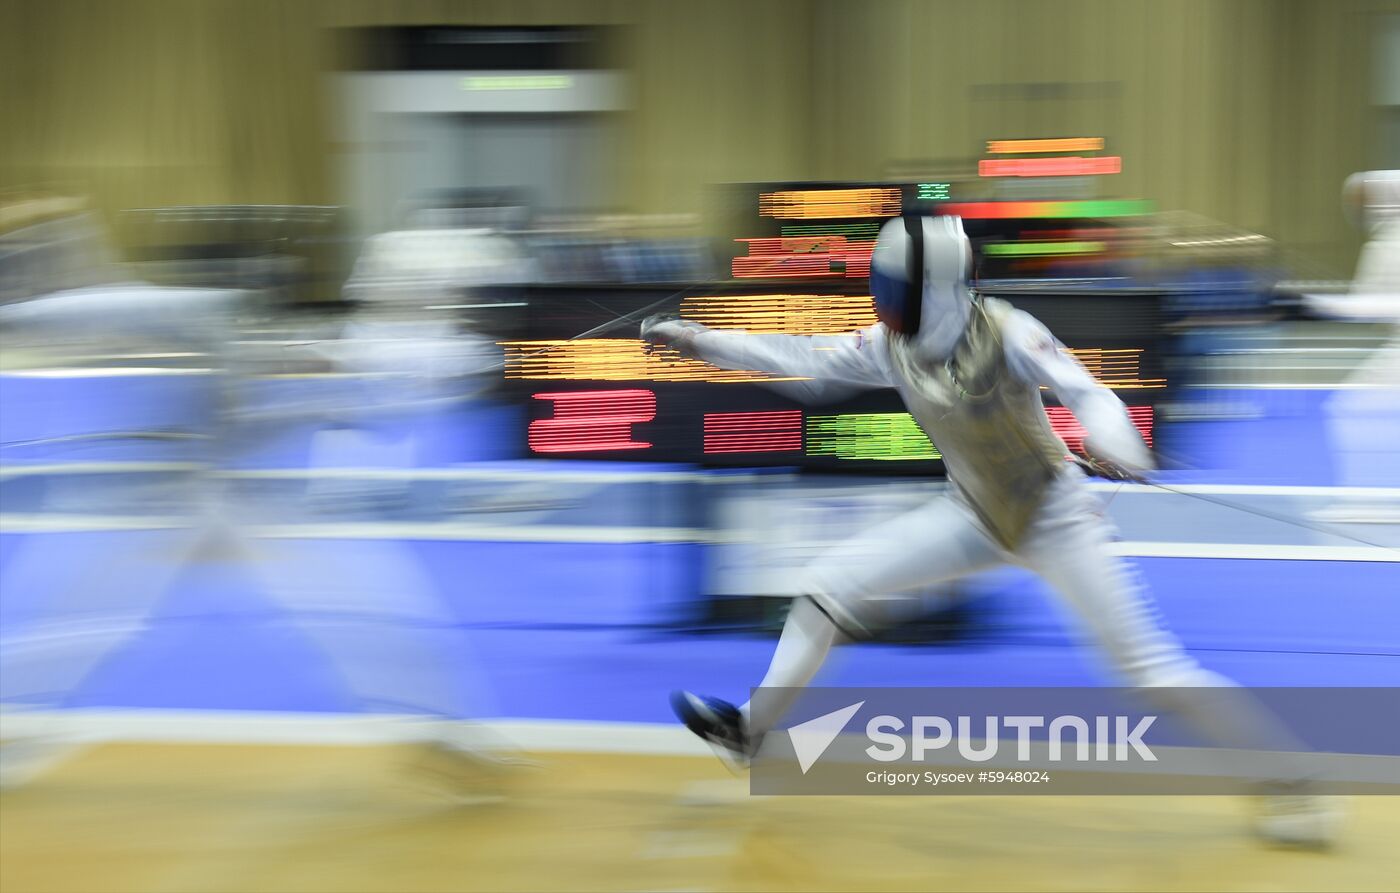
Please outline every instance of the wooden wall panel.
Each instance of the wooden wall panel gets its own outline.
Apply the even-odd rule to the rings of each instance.
[[[1368,20],[1379,12],[1400,10],[1397,0],[762,0],[324,0],[4,0],[0,9],[0,187],[50,182],[88,191],[103,209],[198,202],[336,202],[334,106],[322,76],[334,59],[328,28],[372,24],[611,24],[628,26],[619,63],[632,73],[633,108],[625,117],[618,206],[643,211],[699,210],[710,183],[745,180],[878,177],[896,160],[975,160],[988,137],[1103,134],[1126,163],[1112,190],[1274,234],[1321,267],[1347,271],[1358,241],[1339,214],[1340,179],[1368,163]],[[994,85],[1050,83],[1103,86],[1058,99],[1035,99]]]
[[[888,161],[899,158],[963,158],[970,165],[986,138],[1101,134],[1125,161],[1112,192],[1152,199],[1162,208],[1189,210],[1278,237],[1323,272],[1346,274],[1358,240],[1339,216],[1338,190],[1346,173],[1366,166],[1368,46],[1364,31],[1371,16],[1396,6],[1388,0],[1013,0],[848,3],[837,0],[816,0],[817,80],[839,108],[860,107],[848,128],[826,128],[814,119],[815,163],[819,176],[843,180],[877,176]],[[1077,96],[1032,99],[1008,89],[1003,99],[985,98],[991,85],[1082,85]]]

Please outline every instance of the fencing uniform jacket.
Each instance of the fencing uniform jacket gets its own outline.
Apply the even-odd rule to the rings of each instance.
[[[718,366],[812,378],[806,397],[819,400],[826,389],[893,387],[898,390],[912,415],[943,455],[951,483],[992,535],[1007,548],[1015,549],[1054,478],[1066,471],[1068,450],[1050,428],[1041,399],[1041,387],[1052,390],[1085,428],[1096,455],[1131,469],[1148,469],[1152,460],[1117,396],[1094,379],[1037,320],[1003,302],[979,297],[966,286],[971,251],[957,217],[888,221],[882,229],[872,262],[872,290],[886,293],[885,307],[899,303],[889,290],[907,286],[920,270],[907,262],[911,254],[922,255],[922,280],[915,285],[923,304],[916,315],[903,306],[894,322],[907,328],[911,314],[919,317],[915,331],[896,332],[885,321],[850,335],[822,336],[765,335],[707,329],[696,332],[688,347],[700,358]],[[919,225],[923,227],[921,252],[916,245]]]

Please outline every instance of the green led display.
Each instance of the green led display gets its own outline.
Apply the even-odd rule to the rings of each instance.
[[[1105,243],[1098,241],[1066,241],[1064,242],[1027,242],[988,244],[983,246],[984,252],[989,255],[1014,256],[1050,255],[1067,255],[1097,253],[1105,250]]]
[[[850,238],[863,238],[873,240],[878,236],[879,223],[864,223],[799,224],[782,225],[781,230],[782,237],[792,237],[840,235]]]
[[[951,200],[951,195],[950,188],[952,184],[945,182],[939,183],[924,183],[918,184],[917,198],[923,200]]]
[[[1085,200],[1060,202],[1055,214],[1045,216],[1066,217],[1100,217],[1137,216],[1152,213],[1154,209],[1154,203],[1149,200]]]
[[[469,76],[462,80],[462,88],[469,91],[534,90],[567,89],[573,87],[573,78],[568,75],[502,75],[498,76]]]
[[[806,425],[806,453],[812,456],[831,456],[842,459],[861,460],[925,460],[941,458],[941,454],[908,413],[872,413],[822,416],[809,416]]]

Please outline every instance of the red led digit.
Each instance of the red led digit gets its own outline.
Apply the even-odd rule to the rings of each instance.
[[[802,411],[794,411],[776,411],[721,413],[706,413],[703,418],[703,450],[705,454],[794,451],[802,449]]]
[[[653,391],[641,389],[535,393],[532,398],[553,402],[553,417],[531,421],[528,430],[528,441],[531,451],[537,453],[563,453],[648,449],[652,443],[633,440],[632,426],[655,419],[656,401]]]
[[[1082,452],[1086,431],[1067,408],[1057,406],[1045,408],[1053,430],[1066,444],[1071,451]],[[1149,448],[1153,442],[1153,408],[1149,406],[1129,406],[1128,411],[1130,420],[1142,436]]]
[[[798,278],[821,277],[868,278],[875,241],[849,239],[843,235],[754,238],[735,240],[747,244],[748,256],[735,257],[730,265],[733,278]]]
[[[1019,159],[986,159],[979,161],[979,175],[985,177],[1004,177],[1079,176],[1116,174],[1121,172],[1121,156],[1084,157],[1083,156]]]

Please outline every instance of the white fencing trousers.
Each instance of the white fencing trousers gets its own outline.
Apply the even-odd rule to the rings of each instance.
[[[796,698],[797,689],[809,683],[841,634],[860,635],[871,599],[959,578],[1001,564],[1019,565],[1041,576],[1066,603],[1127,685],[1157,689],[1169,707],[1217,743],[1256,748],[1267,739],[1277,747],[1285,733],[1242,691],[1197,700],[1181,695],[1182,688],[1232,686],[1228,680],[1201,667],[1158,622],[1153,604],[1139,586],[1132,565],[1109,551],[1115,529],[1102,515],[1102,506],[1077,470],[1068,469],[1051,487],[1021,544],[1013,552],[1001,546],[957,495],[938,499],[881,523],[835,547],[811,568],[805,589],[812,597],[795,601],[762,688],[788,689],[787,696],[765,697],[763,715],[753,715],[746,704],[750,732],[757,739],[775,726]],[[1222,720],[1219,704],[1229,701],[1239,722]]]

